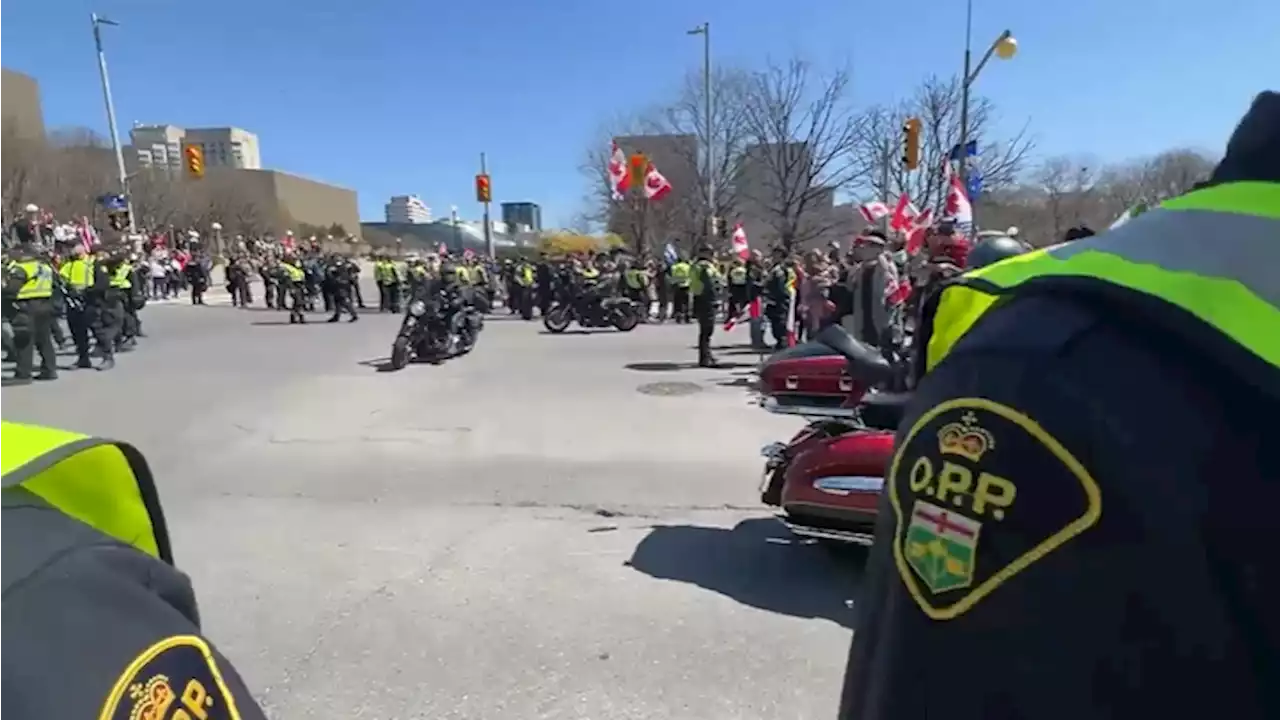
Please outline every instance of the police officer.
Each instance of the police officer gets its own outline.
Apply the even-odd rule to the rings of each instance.
[[[929,302],[917,340],[922,379],[904,416],[882,496],[877,532],[846,676],[841,718],[1019,718],[1220,717],[1248,720],[1280,717],[1280,625],[1276,611],[1280,572],[1274,541],[1280,492],[1280,455],[1271,451],[1280,401],[1280,93],[1258,96],[1206,186],[1170,200],[1111,231],[985,267],[950,283]]]
[[[280,263],[282,274],[281,293],[287,291],[290,297],[289,307],[290,313],[289,324],[306,324],[306,317],[304,311],[307,306],[307,275],[302,264],[293,252],[286,252]]]
[[[72,247],[72,257],[58,269],[64,289],[65,314],[69,330],[77,351],[77,368],[92,368],[90,339],[92,319],[91,308],[87,295],[94,283],[95,275],[95,263],[93,258],[86,255],[84,245],[77,244]]]
[[[719,367],[711,352],[711,339],[715,326],[718,296],[722,277],[713,259],[711,247],[703,246],[698,249],[696,261],[691,267],[689,275],[689,295],[691,299],[693,314],[698,324],[698,363],[700,367]]]
[[[669,282],[672,299],[672,316],[676,323],[687,323],[691,320],[689,311],[691,275],[692,266],[683,257],[679,257],[671,265],[668,271]]]
[[[342,313],[347,312],[349,322],[354,322],[360,319],[354,308],[352,287],[358,282],[358,278],[352,272],[351,265],[346,259],[339,256],[333,256],[326,270],[326,282],[330,295],[332,314],[328,322],[338,322]]]
[[[36,380],[57,380],[56,353],[53,342],[51,326],[56,320],[56,313],[52,298],[55,272],[52,267],[42,256],[40,248],[28,243],[20,247],[13,261],[8,264],[4,288],[5,311],[13,331],[16,368],[13,380],[20,382],[31,382],[35,352],[38,348],[41,359],[41,370]]]
[[[3,715],[15,718],[264,718],[233,667],[200,635],[197,605],[189,578],[174,567],[163,515],[146,459],[132,446],[47,428],[3,422],[3,482],[2,563],[4,644]]]
[[[535,266],[526,258],[522,257],[517,261],[512,269],[512,298],[514,307],[524,320],[531,320],[533,315],[536,274]]]
[[[787,326],[792,305],[791,298],[796,280],[794,270],[789,266],[786,249],[780,246],[772,250],[772,265],[765,277],[762,292],[765,302],[764,314],[770,325],[770,330],[775,342],[775,349],[779,350],[787,348],[788,338]]]

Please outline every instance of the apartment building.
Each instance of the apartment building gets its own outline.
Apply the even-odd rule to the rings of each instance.
[[[403,195],[401,196],[393,196],[384,207],[384,212],[386,223],[391,224],[423,224],[431,222],[431,210],[417,195]]]

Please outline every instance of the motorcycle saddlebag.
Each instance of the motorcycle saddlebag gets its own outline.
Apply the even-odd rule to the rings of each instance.
[[[822,410],[834,410],[853,406],[848,401],[859,399],[865,390],[865,385],[858,383],[849,375],[845,358],[826,346],[815,342],[807,342],[775,353],[765,363],[759,374],[759,390],[767,404],[785,412],[789,410],[800,412],[807,408]]]

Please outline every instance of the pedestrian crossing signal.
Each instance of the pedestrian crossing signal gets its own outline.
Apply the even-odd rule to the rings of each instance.
[[[491,189],[490,176],[484,173],[476,175],[475,180],[476,197],[478,202],[486,203],[491,202],[492,196]]]
[[[194,178],[202,178],[205,173],[205,168],[203,152],[199,146],[189,145],[184,149],[185,164],[188,175]]]

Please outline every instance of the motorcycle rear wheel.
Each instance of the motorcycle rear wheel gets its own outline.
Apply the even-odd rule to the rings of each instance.
[[[399,370],[403,368],[408,364],[410,358],[409,339],[403,336],[398,336],[394,342],[390,357],[390,367],[395,370]]]
[[[564,306],[555,306],[543,318],[544,327],[550,332],[556,334],[562,333],[569,327],[571,320],[569,311]]]

